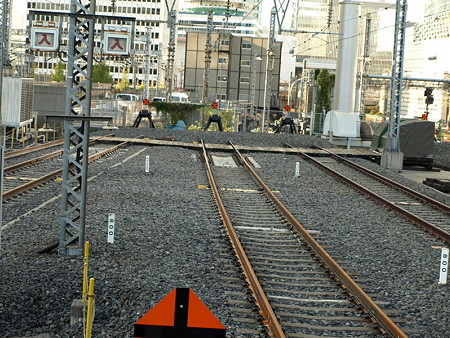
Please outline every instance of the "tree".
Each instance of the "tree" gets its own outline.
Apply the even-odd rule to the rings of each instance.
[[[330,110],[331,100],[330,101],[331,94],[331,90],[334,85],[335,80],[335,76],[330,74],[327,69],[321,69],[319,73],[316,72],[317,78],[316,77],[317,83],[318,89],[317,89],[315,117],[314,126],[315,126],[314,131],[319,131],[319,122],[321,119],[321,114],[323,109],[326,113]]]
[[[128,71],[124,66],[122,77],[120,81],[116,86],[116,87],[118,91],[122,91],[127,90],[130,86],[129,82],[127,78],[128,72]]]
[[[92,75],[92,80],[93,82],[104,83],[108,83],[112,84],[113,83],[113,79],[110,73],[109,66],[104,63],[105,62],[101,62],[99,63],[98,63],[93,66]]]
[[[51,77],[51,80],[57,82],[62,82],[66,80],[65,74],[64,74],[66,69],[66,65],[64,62],[60,61],[53,67],[54,72]]]
[[[318,86],[316,102],[316,113],[320,113],[322,110],[322,108],[325,108],[325,111],[329,111],[331,103],[330,100],[331,93],[331,89],[334,85],[334,76],[331,75],[327,69],[321,69],[317,77],[317,84]]]

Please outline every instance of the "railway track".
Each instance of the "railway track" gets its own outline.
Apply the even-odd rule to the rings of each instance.
[[[210,155],[203,144],[203,156],[211,187],[222,219],[231,242],[245,275],[269,336],[278,337],[345,336],[378,336],[382,334],[392,337],[407,337],[402,331],[331,257],[287,210],[254,171],[250,162],[235,149],[240,165],[236,165],[229,155]]]
[[[3,201],[6,201],[56,178],[62,174],[62,150],[58,150],[51,153],[29,160],[6,167],[4,171],[4,184]],[[124,142],[113,146],[104,144],[96,146],[90,146],[89,151],[90,155],[87,161],[91,162],[100,158],[108,155],[127,145],[129,142]],[[96,138],[91,144],[95,144]]]
[[[51,141],[46,143],[28,147],[23,149],[9,151],[5,152],[5,160],[8,160],[40,151],[44,151],[51,148],[62,146],[64,142],[64,140],[54,140],[56,141]]]
[[[342,181],[346,184],[384,205],[425,230],[433,234],[446,242],[450,242],[450,206],[433,199],[385,177],[332,152],[326,149],[320,148],[330,156],[314,158],[299,151],[301,157]]]

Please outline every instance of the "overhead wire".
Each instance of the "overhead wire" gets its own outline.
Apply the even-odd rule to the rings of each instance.
[[[357,17],[350,18],[341,22],[339,21],[333,24],[340,24],[340,23],[349,21],[353,20],[357,20],[361,19],[366,16],[370,15],[375,14],[382,11],[394,8],[396,6],[394,3],[393,5],[384,7],[384,8],[371,12],[366,13]],[[323,47],[327,45],[333,44],[337,42],[363,35],[363,33],[359,33],[358,35],[348,37],[328,42],[315,47],[311,47],[307,49],[301,51],[299,54],[316,49]],[[442,10],[444,11],[441,11],[424,16],[424,18],[427,18],[435,16],[446,12],[450,12],[450,11],[446,10]],[[390,28],[395,27],[395,24],[392,25],[383,27],[375,30],[371,30],[370,33],[378,32],[379,31]],[[300,44],[305,44],[313,38],[316,36],[314,35],[313,35],[307,39],[306,39]],[[322,29],[321,33],[325,31]],[[328,27],[324,27],[325,29]]]
[[[331,41],[325,43],[317,46],[308,48],[303,50],[296,54],[300,54],[329,45],[337,43],[340,41],[344,41],[344,40],[353,38],[364,35],[362,34],[364,33],[359,33],[359,34],[352,36]],[[339,21],[336,23],[331,23],[335,25],[354,20],[360,20],[364,17],[375,14],[382,11],[390,9],[396,7],[396,5],[391,5],[393,6],[387,6],[381,9],[379,9],[375,11],[366,13],[357,17],[350,18],[343,21]],[[305,39],[302,43],[297,45],[305,44],[317,35],[317,34],[324,33],[325,29],[328,28],[328,24],[322,31],[318,33],[314,33],[312,36],[307,39]],[[394,25],[384,27],[376,29],[377,30],[371,30],[370,33],[372,33],[385,29],[393,27],[395,27],[395,23]]]

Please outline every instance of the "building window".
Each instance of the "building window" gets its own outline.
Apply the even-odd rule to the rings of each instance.
[[[249,77],[240,77],[240,83],[249,83],[250,81]]]
[[[246,67],[251,65],[251,61],[249,60],[241,60],[241,66],[242,66]]]
[[[239,101],[243,101],[248,102],[249,100],[249,95],[247,94],[239,94]]]
[[[243,42],[242,44],[242,48],[245,49],[251,49],[252,45],[251,43]]]
[[[217,100],[226,100],[226,94],[217,94],[216,97]]]

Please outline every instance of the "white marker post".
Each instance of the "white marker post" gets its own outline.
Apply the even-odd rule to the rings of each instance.
[[[299,177],[300,175],[300,162],[296,162],[295,173],[295,177]]]
[[[438,284],[447,284],[448,267],[449,257],[449,249],[447,248],[442,248],[441,256],[440,275],[440,276]]]
[[[108,237],[107,242],[110,243],[114,243],[115,225],[115,214],[113,213],[109,213],[108,218]]]
[[[148,173],[149,173],[150,169],[150,159],[149,155],[146,155],[145,164],[145,172]]]

